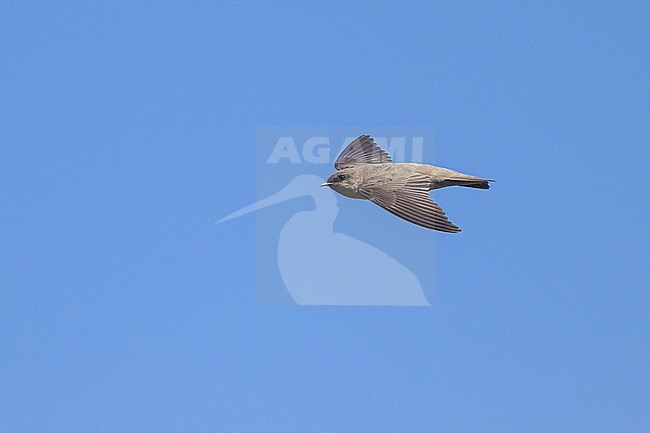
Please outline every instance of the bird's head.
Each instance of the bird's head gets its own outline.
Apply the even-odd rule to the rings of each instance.
[[[356,197],[359,187],[358,176],[352,169],[344,169],[331,175],[321,186],[327,186],[344,195],[351,197]]]

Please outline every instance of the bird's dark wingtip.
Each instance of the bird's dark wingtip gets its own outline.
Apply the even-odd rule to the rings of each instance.
[[[452,234],[459,233],[463,230],[462,229],[456,226],[452,227],[446,227],[442,228],[438,227],[432,229],[440,232]]]

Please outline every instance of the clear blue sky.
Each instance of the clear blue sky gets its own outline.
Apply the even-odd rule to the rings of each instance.
[[[0,5],[0,273],[0,432],[641,432],[650,428],[649,170],[650,160],[650,9],[647,2],[447,3],[262,4],[247,3],[13,2]],[[255,214],[218,226],[215,220],[256,200],[257,127],[271,126],[419,125],[435,130],[435,160],[428,161],[498,180],[491,191],[449,190],[436,195],[464,231],[453,236],[418,230],[362,203],[341,200],[336,229],[388,249],[436,289],[432,308],[272,307],[257,304]],[[306,198],[258,212],[287,212],[310,206]],[[354,223],[362,216],[395,228],[382,239],[375,225]]]

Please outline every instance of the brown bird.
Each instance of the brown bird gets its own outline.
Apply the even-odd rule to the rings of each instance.
[[[450,233],[460,233],[461,229],[450,221],[440,206],[430,199],[428,191],[449,186],[462,186],[481,189],[490,189],[489,182],[495,181],[476,177],[445,168],[425,164],[411,163],[393,163],[389,155],[379,147],[369,135],[361,135],[354,140],[341,152],[334,165],[338,171],[327,179],[321,186],[328,186],[344,196],[356,199],[367,199],[399,217],[422,227]]]

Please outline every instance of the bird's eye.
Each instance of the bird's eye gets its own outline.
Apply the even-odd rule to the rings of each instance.
[[[339,174],[341,175],[337,175],[339,176],[337,177],[339,181],[342,181],[346,179],[346,175],[342,174]]]

